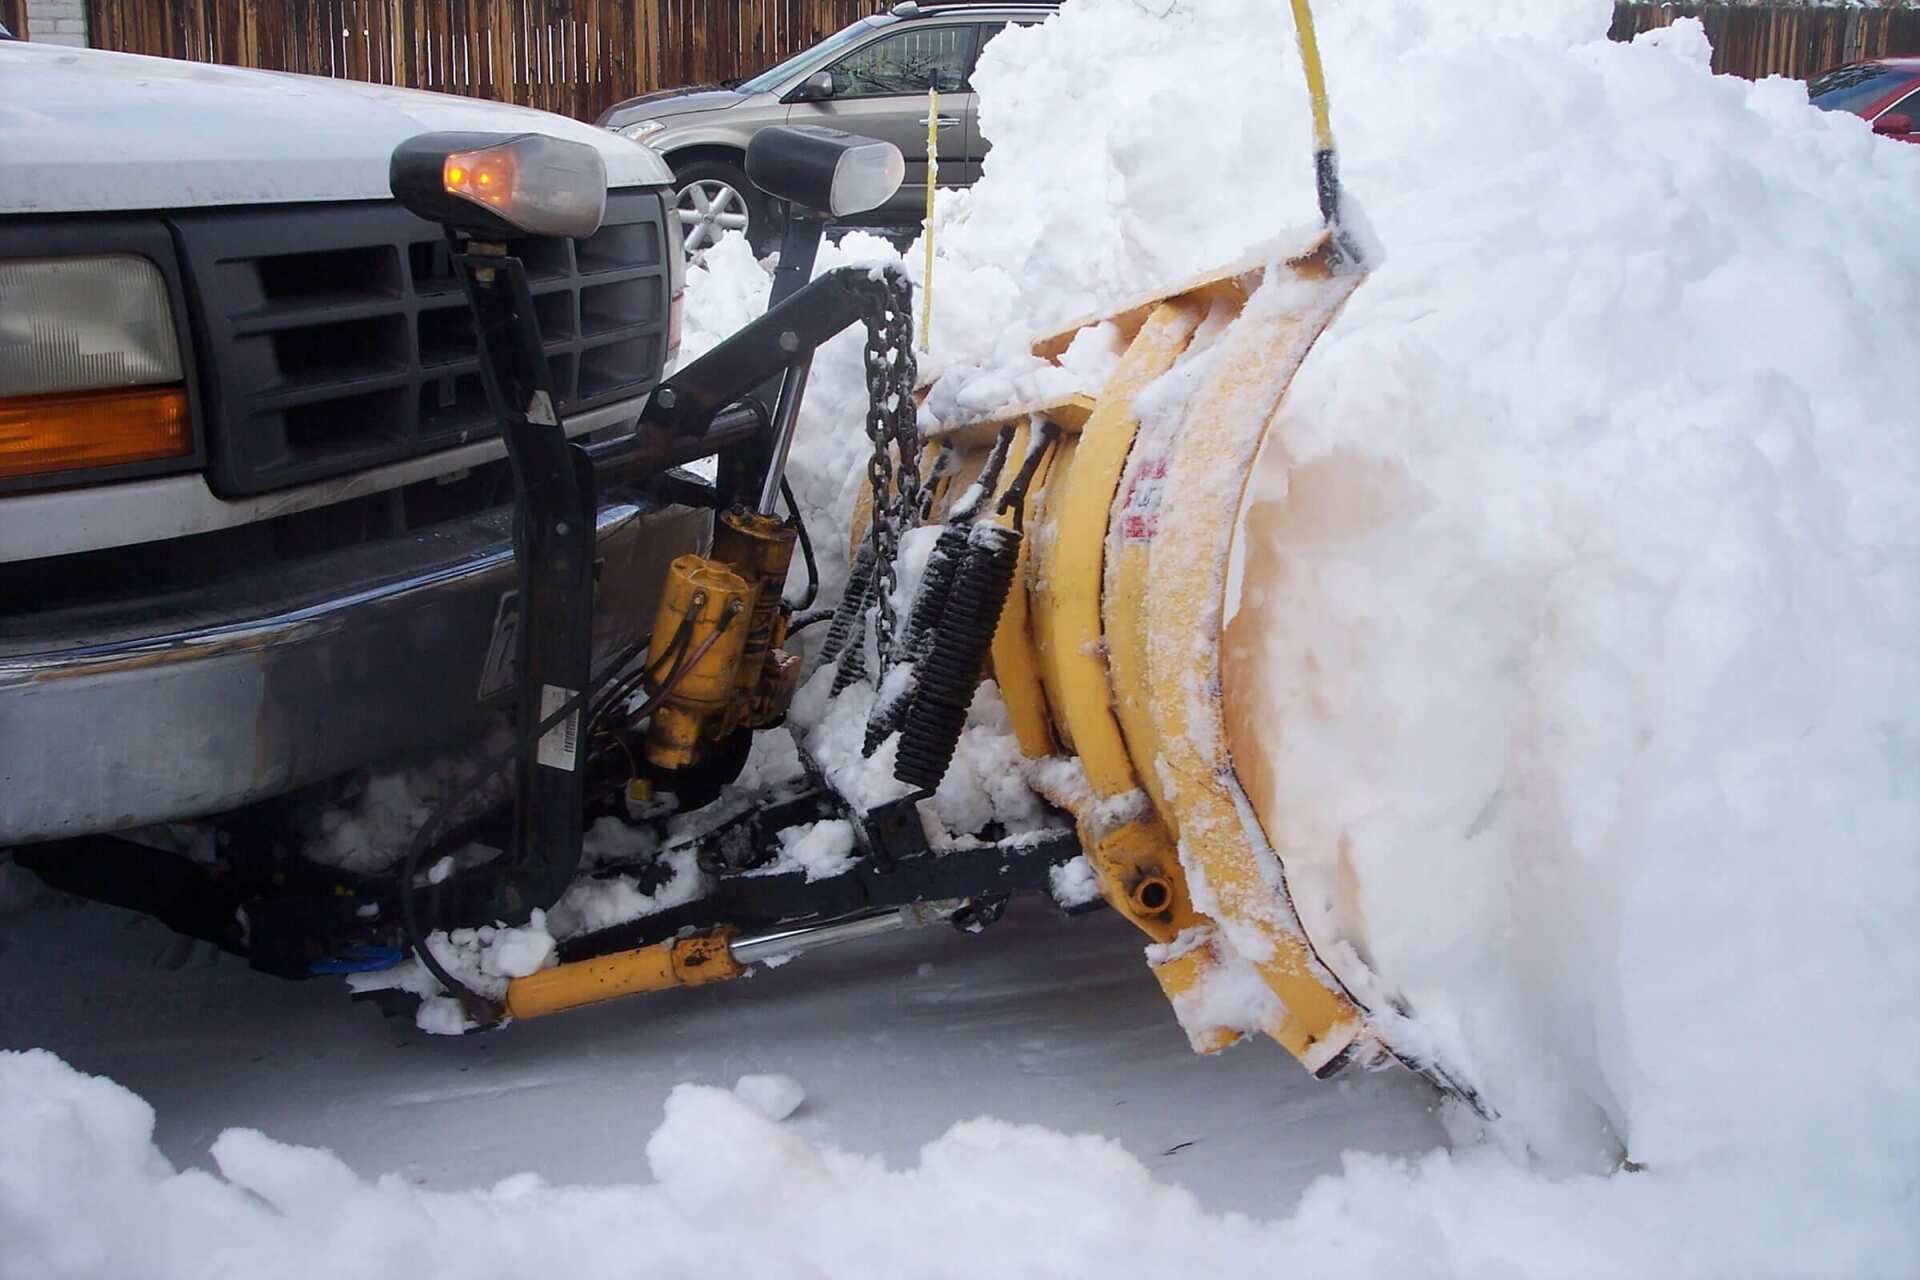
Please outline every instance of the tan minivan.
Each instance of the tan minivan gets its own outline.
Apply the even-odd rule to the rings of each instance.
[[[696,257],[728,230],[742,230],[758,252],[771,248],[777,238],[778,211],[744,174],[745,148],[758,129],[778,124],[819,124],[892,142],[906,159],[906,181],[874,221],[910,224],[923,206],[928,157],[928,88],[939,87],[937,184],[966,187],[977,179],[987,146],[977,128],[970,78],[980,49],[1009,25],[1036,25],[1055,13],[1057,4],[979,4],[926,6],[904,3],[883,14],[867,17],[750,79],[736,83],[665,90],[625,100],[604,113],[597,124],[647,144],[666,158],[674,173],[686,252]]]

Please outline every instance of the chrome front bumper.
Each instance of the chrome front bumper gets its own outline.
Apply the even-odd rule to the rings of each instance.
[[[84,631],[58,614],[26,624],[41,631],[0,635],[0,845],[73,836],[218,813],[405,751],[456,738],[505,702],[481,699],[490,649],[514,581],[507,512],[500,511],[394,543],[359,548],[226,594],[222,613],[179,601],[87,619]],[[707,515],[679,507],[657,512],[623,501],[603,506],[598,518],[599,584],[595,622],[595,658],[605,661],[646,634],[667,566],[675,556],[700,548]]]

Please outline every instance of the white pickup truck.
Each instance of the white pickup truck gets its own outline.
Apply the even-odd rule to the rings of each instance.
[[[440,229],[403,211],[388,195],[388,157],[401,139],[432,130],[548,133],[596,145],[610,175],[605,225],[589,239],[522,242],[554,380],[571,430],[602,447],[627,433],[675,348],[683,276],[667,166],[645,146],[574,121],[499,104],[348,82],[0,41],[0,848],[229,811],[470,730],[511,682],[510,478],[479,376],[474,337]],[[615,477],[602,486],[598,541],[608,583],[656,584],[666,561],[698,542],[705,517],[623,492]],[[596,647],[603,656],[631,644],[649,625],[654,601],[612,586],[597,601]]]

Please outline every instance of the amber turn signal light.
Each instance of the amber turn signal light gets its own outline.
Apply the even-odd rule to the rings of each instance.
[[[69,393],[0,399],[0,479],[90,469],[187,456],[193,449],[185,392],[177,386]]]
[[[452,154],[446,160],[443,171],[443,184],[447,193],[499,208],[508,205],[513,196],[516,174],[515,155],[509,148],[503,148]]]
[[[604,212],[608,182],[604,159],[593,144],[536,134],[432,133],[408,139],[395,148],[390,164],[390,188],[403,206],[421,218],[490,241],[529,236],[587,238],[599,228]]]

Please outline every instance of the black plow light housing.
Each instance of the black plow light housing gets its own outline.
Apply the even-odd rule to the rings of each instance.
[[[836,217],[864,212],[884,204],[899,187],[904,175],[904,160],[898,148],[889,142],[861,137],[823,126],[772,126],[758,131],[747,148],[746,174],[762,190],[797,207]]]
[[[606,208],[607,176],[604,160],[593,145],[537,134],[442,132],[419,135],[398,145],[390,162],[390,189],[402,205],[423,219],[489,239],[524,236],[584,238],[598,230]]]

